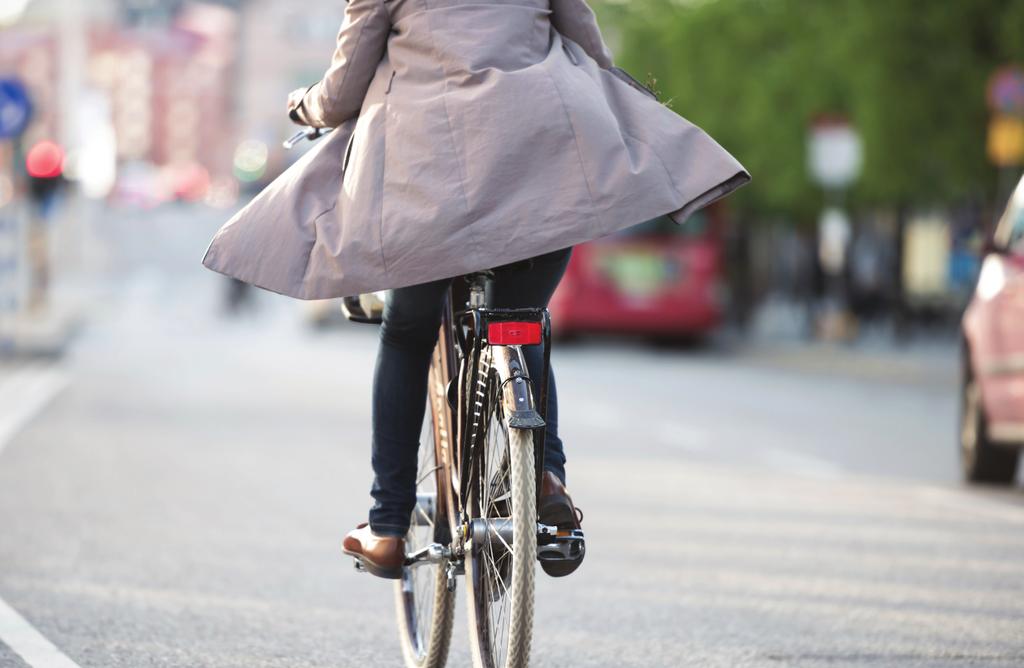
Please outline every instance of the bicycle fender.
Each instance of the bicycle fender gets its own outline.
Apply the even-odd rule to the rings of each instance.
[[[503,380],[502,390],[506,404],[517,407],[510,411],[508,418],[510,427],[520,429],[536,429],[546,426],[545,421],[535,409],[531,389],[531,383],[529,377],[521,374],[517,364],[513,363],[511,367],[512,375]]]
[[[530,409],[525,411],[513,411],[509,418],[509,426],[513,428],[524,429],[534,429],[543,427],[547,424],[535,410]]]

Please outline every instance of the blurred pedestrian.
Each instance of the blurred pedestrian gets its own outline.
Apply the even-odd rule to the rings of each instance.
[[[51,268],[51,228],[67,182],[62,174],[51,174],[44,176],[29,174],[29,189],[30,213],[27,229],[27,257],[29,269],[29,276],[26,306],[29,311],[39,312],[47,307],[50,298]]]
[[[751,247],[748,221],[738,220],[728,226],[725,241],[725,266],[729,289],[728,316],[730,322],[742,336],[747,334],[754,305],[754,297],[751,270]]]
[[[239,315],[243,310],[254,307],[254,303],[249,284],[234,278],[229,278],[225,292],[224,310],[227,315]]]
[[[885,240],[877,230],[870,218],[862,223],[850,244],[847,262],[847,289],[849,304],[852,314],[857,318],[859,331],[865,326],[877,323],[884,314],[887,300],[890,256]]]

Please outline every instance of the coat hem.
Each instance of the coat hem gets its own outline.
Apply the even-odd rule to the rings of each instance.
[[[257,288],[265,290],[280,295],[302,300],[316,300],[321,299],[318,297],[305,296],[301,291],[292,291],[276,288],[270,285],[262,283],[259,279],[248,278],[223,268],[211,256],[209,249],[202,262],[203,266],[216,273],[231,279],[237,280]]]
[[[720,183],[691,200],[679,209],[668,214],[674,222],[681,225],[697,211],[728,195],[750,182],[751,176],[745,171],[740,171],[728,179]]]

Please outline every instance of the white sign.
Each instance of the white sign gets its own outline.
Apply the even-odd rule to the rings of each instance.
[[[839,119],[830,119],[817,122],[810,129],[808,145],[808,164],[811,176],[820,185],[829,189],[841,189],[849,187],[860,176],[863,160],[863,150],[861,140],[855,129],[846,121]]]

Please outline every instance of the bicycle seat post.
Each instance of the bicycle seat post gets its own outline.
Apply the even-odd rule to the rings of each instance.
[[[469,298],[467,306],[472,309],[485,307],[485,284],[487,276],[485,272],[479,272],[467,276],[466,279],[469,284]]]

